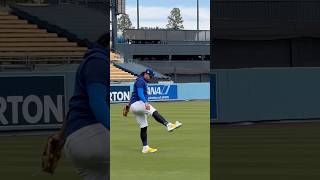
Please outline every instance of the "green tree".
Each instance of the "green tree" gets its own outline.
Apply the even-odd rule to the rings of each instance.
[[[168,24],[166,26],[167,29],[176,29],[174,30],[180,29],[184,29],[183,22],[184,22],[182,18],[180,9],[178,8],[173,8],[170,13],[171,14],[167,17],[168,19]]]
[[[122,31],[122,33],[124,29],[132,29],[133,27],[132,28],[132,23],[129,17],[130,16],[126,14],[122,14],[118,19],[117,26],[118,30]]]

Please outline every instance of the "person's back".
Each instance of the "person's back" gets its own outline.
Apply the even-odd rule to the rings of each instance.
[[[63,144],[65,141],[64,148],[66,157],[70,160],[78,172],[78,174],[85,180],[98,179],[109,180],[109,174],[110,161],[109,152],[109,131],[110,127],[109,104],[109,73],[110,69],[109,52],[110,35],[107,33],[100,37],[96,44],[85,54],[83,62],[79,66],[76,72],[73,97],[69,101],[69,110],[61,128],[57,133],[49,137],[48,144],[49,148],[54,147],[58,144]]]
[[[90,107],[89,102],[89,96],[87,90],[87,85],[91,83],[97,83],[97,82],[101,83],[108,84],[107,76],[109,63],[107,61],[107,55],[108,55],[107,51],[103,49],[103,47],[96,45],[86,53],[84,57],[84,61],[80,64],[77,70],[75,81],[74,93],[73,97],[69,100],[69,113],[67,118],[66,133],[67,136],[71,134],[77,130],[88,125],[93,124],[99,122],[94,115],[94,114]],[[106,75],[101,77],[93,74],[97,69],[101,69],[101,67],[107,67],[102,70],[106,72],[100,72]]]

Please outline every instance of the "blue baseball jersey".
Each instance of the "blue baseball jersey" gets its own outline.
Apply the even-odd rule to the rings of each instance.
[[[143,89],[143,94],[146,100],[148,100],[148,89],[147,82],[141,74],[136,80],[134,84],[132,95],[130,100],[130,104],[132,104],[137,101],[140,101],[141,99],[138,94],[138,89],[141,88]]]
[[[88,94],[87,89],[88,85],[94,83],[101,83],[107,86],[109,85],[109,78],[107,78],[110,70],[109,67],[109,58],[107,48],[96,45],[91,49],[84,55],[84,60],[79,66],[76,73],[75,82],[74,93],[73,97],[69,100],[69,112],[67,117],[66,126],[66,134],[67,136],[71,134],[81,128],[89,125],[94,124],[99,122],[96,118],[93,112],[90,107]],[[109,101],[109,98],[106,98],[106,101]]]

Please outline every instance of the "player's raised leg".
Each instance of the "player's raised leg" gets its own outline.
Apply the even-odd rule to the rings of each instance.
[[[176,129],[182,126],[182,123],[178,121],[175,121],[175,123],[169,123],[167,126],[167,131],[171,132]]]
[[[177,121],[174,123],[172,123],[166,120],[154,107],[150,105],[150,110],[146,110],[148,111],[147,113],[151,115],[152,115],[153,118],[158,122],[163,125],[168,129],[166,130],[170,132],[182,126],[182,123],[178,121]]]

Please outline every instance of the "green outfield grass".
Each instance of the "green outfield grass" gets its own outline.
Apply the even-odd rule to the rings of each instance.
[[[166,132],[162,126],[150,118],[149,139],[151,145],[160,149],[158,153],[150,155],[144,155],[140,153],[139,129],[132,115],[127,118],[122,118],[121,113],[122,105],[112,105],[111,108],[111,172],[112,180],[126,180],[145,179],[156,180],[160,179],[173,180],[181,179],[192,180],[196,179],[209,180],[209,158],[209,133],[210,129],[209,124],[209,101],[192,101],[187,102],[157,103],[153,104],[164,116],[175,121],[178,120],[184,123],[183,127],[175,132],[171,133]],[[18,135],[16,136],[0,136],[0,180],[80,180],[70,162],[64,156],[61,160],[54,176],[39,172],[41,168],[41,155],[43,147],[48,135]]]
[[[111,105],[111,179],[114,180],[210,180],[210,137],[209,133],[210,129],[209,122],[209,101],[191,101],[187,102],[177,102],[151,103],[165,117],[172,121],[180,120],[184,126],[172,133],[167,132],[163,126],[155,121],[152,117],[149,117],[148,137],[150,146],[158,148],[158,152],[154,154],[141,154],[141,144],[139,136],[140,130],[134,118],[131,113],[127,118],[122,117],[121,111],[123,105]]]
[[[48,135],[40,135],[32,136],[21,135],[17,136],[0,136],[0,179],[3,180],[81,180],[76,174],[70,162],[64,157],[62,159],[56,171],[55,175],[52,176],[39,171],[41,168],[41,156],[44,144],[46,140]]]
[[[271,124],[265,124],[241,126],[219,125],[211,128],[211,141],[212,155],[211,177],[215,180],[316,180],[320,179],[320,122],[314,122],[312,123]]]

